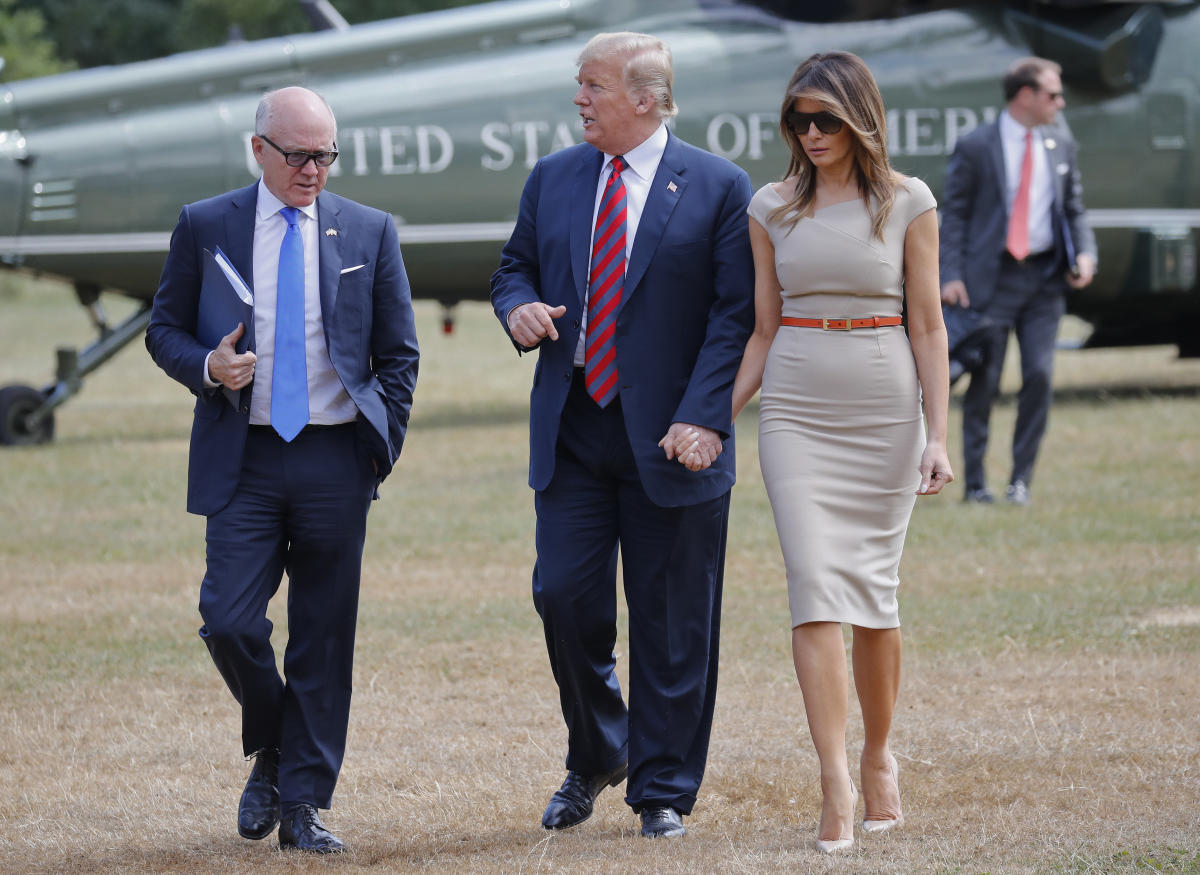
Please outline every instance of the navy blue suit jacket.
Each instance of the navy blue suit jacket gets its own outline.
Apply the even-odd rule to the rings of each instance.
[[[626,280],[615,332],[621,408],[641,480],[649,499],[662,506],[685,506],[715,498],[731,489],[735,475],[731,390],[753,322],[753,267],[746,210],[752,193],[748,174],[728,161],[691,146],[671,134],[641,216],[626,269]],[[491,282],[493,309],[507,332],[507,313],[520,304],[542,301],[551,306],[566,305],[566,314],[556,321],[559,340],[541,342],[531,397],[529,486],[544,490],[553,476],[560,418],[572,380],[574,356],[584,313],[596,188],[604,155],[586,143],[541,158],[525,184],[516,225]],[[708,470],[692,473],[676,461],[668,461],[658,443],[675,421],[711,428],[725,438],[723,452]]]
[[[326,344],[334,369],[358,410],[359,436],[377,466],[381,481],[390,472],[403,444],[417,375],[418,353],[410,291],[393,222],[388,214],[325,191],[317,199],[321,304]],[[229,503],[238,481],[249,418],[249,401],[253,383],[241,393],[240,407],[232,408],[221,391],[203,386],[204,360],[211,349],[195,339],[203,253],[220,247],[248,284],[253,282],[253,242],[258,188],[256,184],[183,207],[153,304],[145,342],[154,360],[167,374],[197,394],[190,448],[187,510],[210,516]],[[250,349],[254,349],[253,320],[246,322]],[[343,266],[366,265],[342,276]]]
[[[978,127],[957,142],[949,164],[941,205],[940,252],[940,282],[964,281],[973,310],[985,310],[992,297],[1006,243],[1009,210],[1004,156],[998,120]],[[1095,237],[1086,220],[1075,142],[1065,126],[1046,126],[1041,128],[1049,172],[1054,184],[1052,219],[1056,260],[1053,280],[1066,288],[1065,275],[1078,252],[1096,253]]]

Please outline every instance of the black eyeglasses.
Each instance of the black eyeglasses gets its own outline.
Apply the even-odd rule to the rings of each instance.
[[[258,137],[282,154],[288,166],[299,168],[307,164],[309,160],[313,161],[317,167],[328,167],[335,161],[339,154],[336,147],[330,151],[311,152],[299,151],[286,151],[273,142],[267,136],[259,134]]]
[[[1062,91],[1045,91],[1048,97],[1053,101],[1055,101],[1063,98],[1064,95]]]
[[[843,124],[842,120],[828,111],[823,111],[815,113],[805,113],[794,111],[788,111],[784,117],[787,124],[798,137],[807,134],[811,125],[815,124],[820,132],[827,135],[834,135],[841,131]]]

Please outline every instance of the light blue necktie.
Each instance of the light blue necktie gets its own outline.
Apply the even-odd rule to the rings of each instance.
[[[279,211],[288,224],[279,253],[276,309],[275,316],[275,341],[271,396],[271,424],[285,441],[292,441],[309,421],[309,406],[305,352],[305,280],[303,239],[298,225],[299,211],[293,207],[284,207]]]

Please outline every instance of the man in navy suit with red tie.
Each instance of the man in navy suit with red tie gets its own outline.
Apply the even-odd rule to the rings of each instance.
[[[691,813],[703,775],[715,701],[722,580],[730,491],[735,479],[731,388],[753,320],[753,273],[746,210],[752,193],[748,176],[731,163],[684,143],[668,130],[666,120],[675,114],[670,51],[654,36],[624,33],[597,35],[580,54],[576,98],[587,141],[539,160],[526,183],[515,228],[491,282],[494,310],[519,351],[539,350],[531,398],[529,484],[535,491],[537,557],[532,586],[568,731],[567,777],[544,811],[546,829],[572,827],[590,817],[597,794],[628,779],[625,801],[641,816],[643,836],[682,836],[682,816]],[[629,613],[630,688],[627,708],[615,674],[617,548]]]
[[[187,509],[207,517],[207,570],[200,590],[201,636],[241,709],[243,752],[256,760],[239,805],[238,831],[245,838],[263,839],[279,824],[279,846],[319,853],[340,852],[344,844],[321,823],[316,809],[329,807],[345,750],[361,562],[368,507],[401,452],[416,382],[418,355],[410,292],[394,226],[389,215],[323,191],[336,151],[336,124],[328,104],[312,91],[294,87],[268,93],[259,104],[252,146],[263,173],[259,183],[183,207],[154,302],[146,343],[157,365],[197,395],[190,449]],[[253,292],[249,315],[213,348],[196,339],[202,295],[205,252],[220,249]],[[289,577],[287,641],[282,679],[277,670],[266,610],[286,571]]]
[[[1009,331],[1015,330],[1020,350],[1022,378],[1013,443],[1013,462],[1005,499],[1016,505],[1028,505],[1035,462],[1049,415],[1055,342],[1068,288],[1079,289],[1091,283],[1096,267],[1096,241],[1086,219],[1074,139],[1055,119],[1064,103],[1059,64],[1033,57],[1015,60],[1002,81],[1007,107],[997,120],[979,127],[957,142],[949,164],[941,211],[940,267],[943,304],[973,309],[991,323],[980,362],[974,366],[962,405],[966,486],[965,501],[986,504],[994,502],[983,472],[991,409],[998,392]]]

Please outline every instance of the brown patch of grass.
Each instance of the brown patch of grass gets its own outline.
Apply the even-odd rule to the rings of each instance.
[[[753,415],[743,416],[726,579],[720,694],[706,780],[684,841],[646,843],[617,789],[605,792],[590,823],[567,833],[546,833],[538,823],[545,800],[561,779],[565,739],[538,621],[530,604],[533,503],[525,485],[525,404],[533,362],[514,356],[485,306],[463,306],[457,336],[441,338],[435,308],[419,306],[424,358],[412,428],[401,466],[370,514],[348,754],[329,823],[353,848],[342,860],[311,860],[235,836],[235,807],[248,767],[239,757],[237,712],[197,637],[196,597],[203,561],[203,521],[182,511],[191,401],[135,348],[126,350],[59,414],[57,443],[0,455],[0,871],[151,871],[708,872],[1084,872],[1200,870],[1200,747],[1197,625],[1159,621],[1195,616],[1200,602],[1198,362],[1176,362],[1162,349],[1066,353],[1059,356],[1059,393],[1030,509],[963,507],[958,485],[917,509],[902,570],[906,660],[894,735],[907,819],[905,827],[832,861],[811,849],[820,802],[816,766],[789,657],[786,594],[776,537],[757,466]],[[87,334],[65,292],[54,288],[0,300],[0,379],[36,382],[59,338]],[[1003,479],[1014,406],[1006,400],[996,411],[991,471]],[[282,597],[271,608],[279,642],[287,632]],[[862,742],[852,705],[851,760]]]

